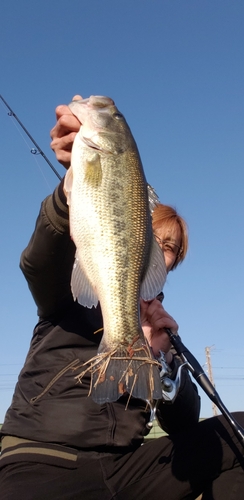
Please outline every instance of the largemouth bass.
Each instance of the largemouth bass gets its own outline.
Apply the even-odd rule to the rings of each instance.
[[[71,283],[74,299],[84,306],[89,307],[96,306],[100,300],[104,331],[97,355],[83,368],[83,372],[77,377],[80,381],[86,370],[91,372],[91,394],[96,403],[115,401],[126,392],[135,397],[148,401],[162,398],[162,393],[158,363],[153,358],[149,347],[144,337],[140,321],[139,299],[149,300],[155,298],[162,288],[166,279],[166,267],[162,251],[153,236],[149,198],[152,206],[158,201],[148,188],[138,150],[130,129],[124,117],[118,110],[110,98],[99,96],[92,96],[87,99],[72,102],[69,106],[72,112],[81,122],[80,130],[75,139],[72,150],[71,166],[66,175],[64,186],[70,210],[70,226],[71,236],[77,248]]]

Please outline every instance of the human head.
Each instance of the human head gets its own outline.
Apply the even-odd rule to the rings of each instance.
[[[169,266],[168,270],[172,270],[176,268],[180,263],[182,263],[186,255],[188,248],[188,231],[186,222],[184,220],[177,212],[173,207],[159,203],[156,207],[153,212],[152,216],[152,220],[153,230],[154,234],[159,237],[161,241],[170,242],[174,243],[180,247],[178,252],[176,253],[175,260],[173,260]],[[167,263],[167,256],[165,253],[166,265]]]

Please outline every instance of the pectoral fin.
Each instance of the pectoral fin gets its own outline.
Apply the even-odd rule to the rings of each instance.
[[[64,191],[66,195],[67,199],[67,204],[70,205],[70,200],[73,183],[73,171],[71,165],[70,167],[67,171],[64,181]]]
[[[74,299],[78,301],[82,305],[89,308],[93,306],[97,306],[98,302],[98,298],[88,278],[84,272],[79,262],[78,256],[77,258],[76,256],[73,268],[71,279],[71,288]]]
[[[159,199],[154,189],[151,185],[148,184],[147,187],[148,194],[149,208],[151,213],[151,215],[157,205],[160,203]]]
[[[151,300],[155,298],[162,290],[167,278],[167,273],[165,261],[163,253],[160,247],[154,238],[152,240],[152,246],[150,254],[150,258],[148,267],[141,285],[140,295],[142,299],[147,300]]]
[[[96,188],[95,187],[101,186],[100,185],[102,181],[102,170],[101,166],[100,157],[98,153],[94,153],[94,154],[91,159],[87,160],[86,161],[84,169],[85,169],[85,173],[84,177],[85,183],[86,181],[89,186]]]

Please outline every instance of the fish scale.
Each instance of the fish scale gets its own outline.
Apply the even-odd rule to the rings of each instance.
[[[87,307],[94,307],[100,302],[103,318],[104,331],[97,355],[82,367],[82,371],[77,377],[82,383],[82,378],[88,370],[91,374],[91,395],[97,403],[116,400],[126,392],[135,397],[149,401],[162,398],[162,392],[158,366],[144,337],[140,321],[139,302],[140,296],[146,300],[153,299],[162,290],[166,277],[166,269],[163,255],[153,236],[148,197],[148,189],[138,150],[126,120],[116,107],[111,99],[99,96],[92,96],[87,99],[70,103],[70,109],[81,122],[80,130],[75,139],[72,151],[71,166],[66,175],[64,185],[70,210],[70,231],[77,250],[71,281],[71,287],[75,300]],[[150,197],[154,198],[150,190]]]

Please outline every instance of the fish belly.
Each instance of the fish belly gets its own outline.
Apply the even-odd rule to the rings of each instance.
[[[91,374],[91,391],[93,399],[98,403],[117,400],[126,391],[132,396],[145,400],[161,399],[162,395],[158,364],[151,356],[150,348],[144,338],[139,315],[139,298],[141,281],[146,269],[149,258],[151,231],[151,220],[148,206],[147,191],[144,178],[136,163],[137,159],[125,157],[121,161],[93,156],[89,158],[84,154],[84,167],[79,175],[74,175],[70,215],[71,233],[77,248],[78,263],[101,305],[104,325],[103,337],[96,357],[92,359],[77,377],[80,381],[88,370]],[[79,301],[83,303],[82,296]]]

